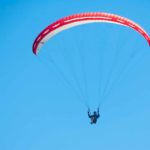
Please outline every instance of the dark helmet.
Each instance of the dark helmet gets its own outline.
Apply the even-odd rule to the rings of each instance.
[[[94,113],[95,116],[97,114],[95,110]]]

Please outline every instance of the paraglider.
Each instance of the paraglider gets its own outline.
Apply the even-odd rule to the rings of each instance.
[[[100,116],[99,112],[99,108],[98,107],[97,112],[95,110],[91,116],[91,113],[89,108],[88,111],[88,116],[91,120],[90,124],[91,123],[92,124],[96,124],[97,122],[97,120]]]
[[[69,28],[84,24],[100,22],[112,23],[116,23],[117,24],[126,26],[131,28],[140,33],[147,41],[150,46],[150,40],[149,36],[145,30],[140,26],[132,21],[126,18],[116,15],[107,13],[97,12],[90,12],[88,13],[82,13],[69,16],[63,18],[51,24],[42,31],[37,37],[34,42],[32,49],[33,49],[33,52],[36,56],[39,51],[42,45],[55,35],[60,32]]]
[[[32,49],[34,54],[37,55],[40,50],[41,46],[44,44],[50,39],[57,34],[62,31],[76,26],[91,23],[104,23],[102,22],[108,23],[112,23],[128,27],[134,30],[144,37],[148,44],[150,45],[150,38],[147,32],[140,26],[134,22],[128,19],[118,15],[108,13],[98,12],[89,12],[87,13],[83,13],[71,15],[58,20],[47,27],[38,35],[33,44]],[[99,105],[98,108],[97,112],[95,111],[91,116],[90,110],[88,110],[88,116],[91,120],[91,124],[96,124],[97,120],[100,116],[99,111]]]

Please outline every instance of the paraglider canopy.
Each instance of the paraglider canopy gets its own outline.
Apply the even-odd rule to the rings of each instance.
[[[107,13],[97,12],[90,12],[88,13],[84,13],[76,14],[69,16],[63,18],[51,24],[42,31],[37,37],[34,42],[32,49],[33,49],[33,52],[36,56],[39,51],[42,45],[49,39],[58,33],[66,29],[79,25],[90,23],[103,22],[114,23],[122,25],[129,27],[133,29],[142,35],[147,41],[150,46],[150,38],[147,32],[140,26],[134,22],[126,18],[116,15]]]

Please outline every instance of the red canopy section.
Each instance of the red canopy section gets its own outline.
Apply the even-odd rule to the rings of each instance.
[[[69,16],[63,18],[51,24],[47,27],[38,35],[33,44],[33,52],[36,56],[39,51],[42,45],[49,39],[58,33],[66,29],[79,25],[90,23],[103,22],[114,23],[126,26],[131,28],[135,30],[143,36],[147,41],[150,46],[150,38],[147,32],[140,26],[134,22],[128,19],[117,15],[106,13],[99,12],[93,13],[94,12],[90,12],[88,13],[82,13]]]

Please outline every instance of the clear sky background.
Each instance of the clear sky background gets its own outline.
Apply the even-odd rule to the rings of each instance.
[[[150,35],[150,21],[149,17],[150,5],[150,0],[124,0],[120,1],[106,0],[13,0],[1,0],[0,3],[0,103],[0,150],[89,150],[93,149],[112,150],[149,150],[150,148],[150,53],[150,49],[145,39],[136,32],[131,29],[117,25],[103,24],[91,24],[77,27],[65,31],[56,36],[43,46],[38,56],[33,55],[32,50],[32,45],[34,40],[41,30],[54,21],[62,17],[73,14],[83,12],[105,12],[117,14],[131,19],[141,25]],[[87,116],[87,109],[83,101],[88,103],[92,111],[97,108],[99,101],[101,117],[96,125],[89,125],[90,120]]]

